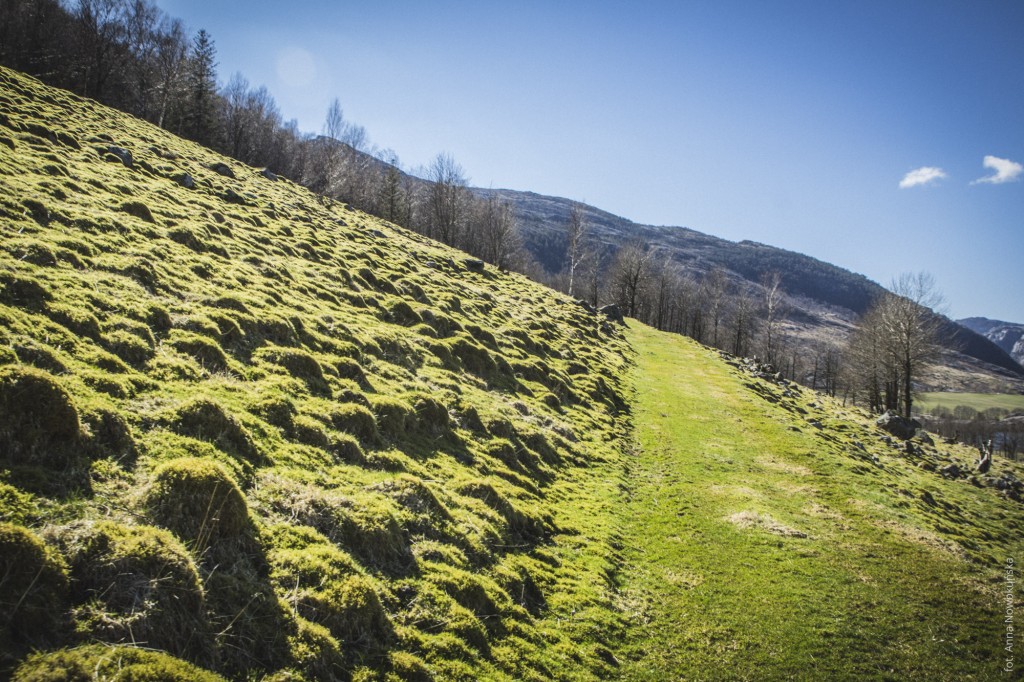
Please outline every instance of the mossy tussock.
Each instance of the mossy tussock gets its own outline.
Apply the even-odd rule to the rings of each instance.
[[[623,623],[605,580],[615,521],[627,423],[622,385],[629,354],[620,334],[574,302],[513,274],[465,269],[457,252],[200,148],[130,118],[0,68],[0,183],[0,511],[1,535],[19,561],[4,590],[35,623],[23,631],[3,630],[0,674],[39,680],[124,669],[142,677],[380,680],[602,678],[613,672],[615,662],[601,655]]]
[[[184,544],[170,532],[147,526],[122,524],[110,521],[80,521],[49,530],[53,542],[68,562],[71,585],[72,612],[77,637],[87,641],[102,641],[114,644],[144,644],[147,648],[159,649],[201,665],[210,665],[215,662],[212,633],[207,618],[204,589],[197,568]]]
[[[2,601],[0,616],[0,665],[7,667],[21,655],[34,648],[42,648],[60,642],[66,626],[62,608],[67,604],[68,580],[66,563],[58,552],[44,544],[36,534],[21,526],[9,523],[0,523],[0,593]]]

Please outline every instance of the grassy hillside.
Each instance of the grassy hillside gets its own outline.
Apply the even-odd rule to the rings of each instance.
[[[424,680],[765,679],[992,679],[1003,666],[1006,559],[1024,562],[1024,470],[1001,459],[987,476],[971,472],[972,450],[915,439],[908,445],[888,439],[865,414],[791,385],[756,378],[737,360],[631,322],[627,334],[563,296],[240,164],[117,113],[0,69],[0,676],[23,680],[108,679]]]
[[[626,416],[620,390],[629,352],[619,333],[569,300],[520,278],[464,261],[461,254],[226,159],[123,115],[0,68],[0,601],[0,676],[37,680],[129,671],[133,675],[290,679],[594,679],[611,674],[613,639],[621,626],[612,586]]]
[[[741,366],[689,341],[632,323],[627,337],[637,350],[635,419],[639,449],[631,471],[622,602],[633,624],[621,654],[626,680],[662,680],[668,670],[679,679],[875,679],[998,680],[1005,666],[1005,566],[1010,557],[1018,568],[1024,552],[1024,507],[1001,492],[992,478],[941,471],[952,464],[968,469],[975,454],[966,448],[911,441],[913,452],[889,442],[866,415],[804,390],[755,378]],[[1021,466],[999,459],[992,476],[1023,479]]]

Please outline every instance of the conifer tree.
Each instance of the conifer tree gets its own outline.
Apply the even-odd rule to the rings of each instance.
[[[189,58],[188,77],[188,108],[185,119],[184,135],[204,145],[214,147],[218,141],[218,93],[216,67],[216,49],[213,39],[205,29],[201,29],[194,38]]]

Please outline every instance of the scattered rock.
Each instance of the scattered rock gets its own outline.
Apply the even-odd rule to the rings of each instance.
[[[118,158],[126,168],[133,168],[134,164],[132,154],[127,150],[121,147],[111,145],[106,148],[105,152]]]
[[[191,175],[187,173],[182,173],[174,177],[174,181],[179,185],[187,189],[193,189],[195,186],[195,181]]]
[[[229,188],[225,191],[224,198],[228,203],[243,205],[246,205],[248,202],[246,198],[231,188]]]
[[[485,264],[483,260],[472,258],[463,259],[463,263],[467,270],[474,272],[483,272],[485,268]]]
[[[599,309],[599,312],[605,315],[609,320],[620,324],[624,324],[624,317],[619,307],[614,304],[610,304],[604,306]]]
[[[220,175],[233,179],[236,177],[232,169],[226,164],[222,162],[217,162],[209,166],[209,168]]]
[[[278,176],[267,168],[265,168],[258,172],[263,177],[271,181],[278,181]]]
[[[576,299],[575,302],[576,304],[592,315],[597,313],[597,309],[588,301],[581,299]]]
[[[891,410],[889,410],[876,420],[876,425],[883,430],[904,441],[908,440],[914,437],[918,430],[922,427],[921,423],[913,419],[907,419],[899,415]]]

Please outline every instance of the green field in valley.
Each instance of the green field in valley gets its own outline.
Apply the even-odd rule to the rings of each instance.
[[[981,412],[993,408],[1005,409],[1009,412],[1019,411],[1024,413],[1024,395],[1015,394],[961,393],[949,392],[930,392],[917,395],[915,401],[916,409],[923,412],[931,412],[938,408],[945,408],[952,410],[959,406],[966,406]]]

